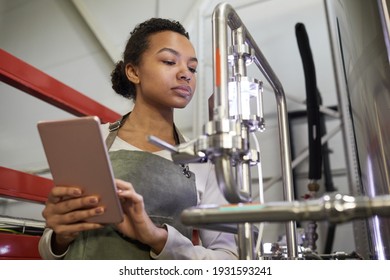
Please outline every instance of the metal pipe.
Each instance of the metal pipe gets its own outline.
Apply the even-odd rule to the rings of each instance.
[[[249,198],[247,194],[240,192],[241,186],[237,186],[236,182],[240,180],[235,180],[233,170],[232,164],[228,155],[225,155],[214,158],[214,165],[215,167],[217,180],[220,188],[222,190],[225,197],[229,202],[231,201],[240,202],[245,201],[249,201]]]
[[[213,120],[229,119],[228,104],[228,83],[229,79],[228,66],[228,33],[228,26],[233,30],[239,29],[245,38],[245,42],[254,50],[255,63],[272,87],[275,93],[277,104],[277,109],[279,124],[279,136],[281,152],[282,170],[284,193],[284,199],[290,202],[294,200],[292,181],[291,152],[289,143],[288,120],[285,96],[282,85],[258,47],[256,43],[235,11],[228,3],[221,3],[215,9],[213,15],[213,50],[214,72],[214,111]],[[288,252],[290,258],[297,258],[296,229],[295,222],[291,221],[286,223],[286,233]],[[222,161],[228,159],[221,159]]]
[[[292,220],[299,221],[328,221],[334,223],[343,223],[351,220],[362,219],[374,216],[385,217],[390,217],[390,195],[384,195],[371,198],[367,196],[354,197],[337,193],[327,194],[317,199],[301,201],[287,202],[272,202],[261,204],[242,204],[223,206],[212,206],[196,207],[185,210],[182,214],[181,219],[184,224],[189,224],[195,226],[202,227],[202,225],[224,223],[242,223],[247,222],[251,223],[266,222],[284,222]]]

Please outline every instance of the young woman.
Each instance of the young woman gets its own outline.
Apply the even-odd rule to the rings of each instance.
[[[153,18],[138,25],[131,34],[123,55],[123,61],[118,62],[112,74],[113,89],[121,95],[134,101],[133,110],[116,123],[101,125],[109,152],[124,213],[124,221],[120,224],[106,226],[99,224],[85,222],[85,219],[103,213],[104,209],[95,206],[99,198],[92,196],[84,196],[78,187],[56,186],[51,191],[43,213],[47,227],[40,241],[39,248],[41,256],[45,259],[237,259],[237,250],[235,240],[232,234],[206,230],[200,230],[198,244],[193,241],[193,230],[180,223],[180,214],[186,208],[201,204],[221,204],[226,203],[217,185],[213,166],[208,163],[191,164],[187,167],[173,163],[169,152],[164,150],[148,142],[147,137],[151,134],[174,146],[186,141],[174,125],[174,108],[185,108],[192,98],[195,90],[197,61],[195,51],[183,26],[179,22],[163,19]]]

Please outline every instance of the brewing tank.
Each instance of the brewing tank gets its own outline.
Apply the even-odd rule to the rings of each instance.
[[[340,110],[342,115],[344,140],[347,162],[350,190],[353,195],[366,195],[370,197],[381,195],[390,194],[390,66],[389,10],[390,0],[325,0],[331,46],[334,61],[336,84]],[[390,259],[390,219],[375,216],[367,220],[355,222],[354,226],[355,240],[357,251],[368,259]]]

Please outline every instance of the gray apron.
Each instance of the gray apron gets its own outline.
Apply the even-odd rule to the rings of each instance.
[[[180,221],[180,215],[183,210],[196,205],[197,199],[195,180],[195,175],[185,166],[175,164],[171,161],[148,152],[138,151],[118,150],[109,153],[115,178],[131,182],[137,192],[142,195],[144,199],[145,209],[152,221],[158,226],[167,224],[175,228],[182,234],[191,240],[192,234],[192,228],[184,226]],[[150,259],[150,247],[139,242],[125,237],[115,229],[114,225],[108,225],[101,229],[82,232],[70,246],[65,259],[131,259],[135,260]],[[109,150],[114,141],[119,129],[128,115],[125,115],[122,119],[110,125],[110,133],[105,141]],[[175,129],[177,140],[179,143],[183,138],[177,134]]]

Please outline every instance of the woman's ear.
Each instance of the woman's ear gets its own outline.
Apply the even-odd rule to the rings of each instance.
[[[125,68],[125,72],[127,77],[132,83],[137,84],[139,83],[139,79],[137,69],[133,65],[129,64],[127,64]]]

